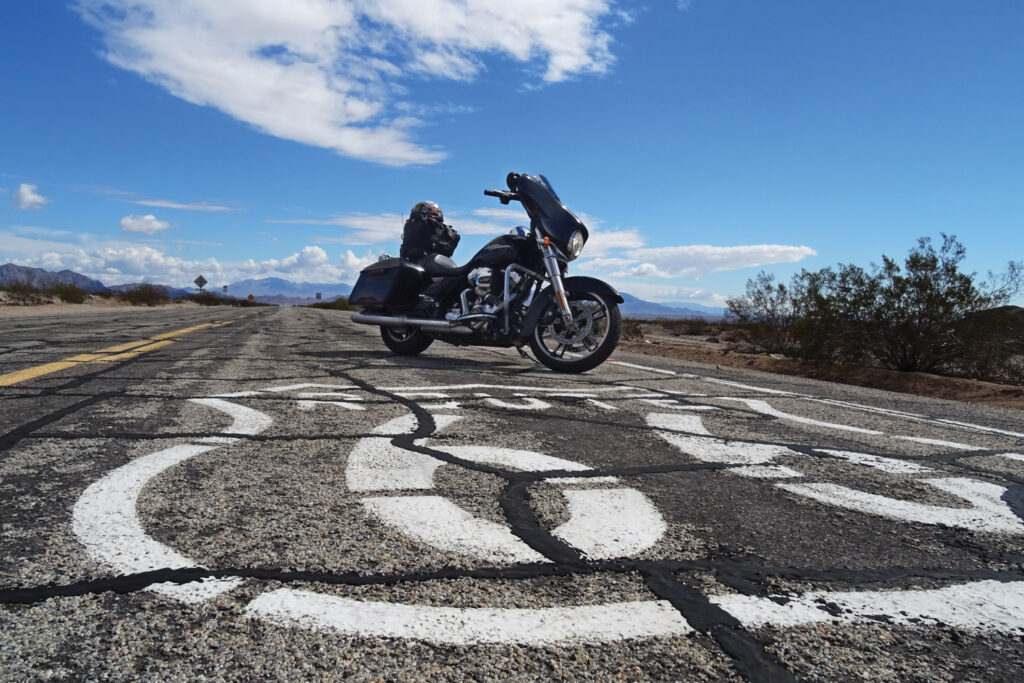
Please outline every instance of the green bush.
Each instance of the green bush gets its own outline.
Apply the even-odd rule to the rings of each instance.
[[[17,305],[38,305],[48,302],[48,296],[42,290],[22,282],[9,282],[3,288],[8,292],[9,298],[11,303]]]
[[[901,265],[883,254],[881,266],[872,266],[870,271],[850,264],[795,275],[789,286],[774,283],[774,277],[763,272],[747,283],[746,295],[728,300],[729,314],[746,327],[749,339],[762,350],[795,353],[808,360],[853,363],[872,362],[889,369],[939,373],[987,379],[1011,379],[1018,376],[1024,344],[1021,340],[1023,325],[1012,307],[1001,309],[1024,286],[1024,263],[1010,261],[1007,271],[985,283],[977,283],[975,274],[959,270],[966,250],[954,236],[942,235],[942,245],[936,250],[929,237],[920,238]]]
[[[89,293],[83,289],[73,284],[63,283],[55,286],[53,291],[54,295],[58,297],[65,303],[78,304],[85,303],[89,297]]]
[[[166,288],[144,283],[118,294],[118,298],[133,305],[139,305],[154,306],[169,303],[170,299],[167,293]]]
[[[319,302],[309,305],[308,307],[326,310],[355,310],[354,307],[349,304],[347,299],[343,297],[339,297],[333,301],[323,302]]]

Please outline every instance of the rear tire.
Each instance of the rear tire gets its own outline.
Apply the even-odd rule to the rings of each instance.
[[[419,328],[409,327],[392,327],[380,326],[382,341],[395,355],[416,355],[422,352],[431,345],[434,340],[426,335]]]
[[[588,290],[579,290],[566,293],[576,326],[574,331],[567,331],[554,299],[550,302],[548,310],[542,313],[541,320],[550,319],[549,323],[539,323],[530,337],[529,342],[536,358],[547,367],[557,372],[570,373],[581,373],[595,368],[607,359],[617,346],[621,333],[621,315],[616,302],[606,300],[604,295]]]

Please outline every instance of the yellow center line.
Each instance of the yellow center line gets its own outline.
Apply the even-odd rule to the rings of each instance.
[[[85,363],[110,362],[132,358],[138,355],[164,347],[173,343],[172,338],[191,333],[202,329],[223,326],[236,322],[232,320],[218,323],[207,323],[157,335],[143,340],[124,343],[104,348],[91,353],[80,354],[58,361],[45,364],[6,374],[0,375],[0,387],[8,386],[38,377],[56,372]]]

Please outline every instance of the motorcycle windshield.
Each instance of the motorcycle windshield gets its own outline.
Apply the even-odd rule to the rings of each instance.
[[[539,224],[540,229],[563,249],[575,231],[580,230],[585,241],[589,234],[584,224],[569,210],[564,206],[547,179],[543,175],[533,176],[523,174],[519,177],[516,190],[529,215]]]

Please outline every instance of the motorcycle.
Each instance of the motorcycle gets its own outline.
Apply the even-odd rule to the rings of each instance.
[[[531,227],[493,238],[462,267],[442,254],[433,253],[418,262],[388,257],[362,270],[348,301],[363,310],[352,314],[353,322],[379,326],[383,343],[396,355],[417,355],[437,340],[456,345],[514,347],[526,358],[523,347],[528,344],[538,361],[556,372],[579,373],[593,369],[609,357],[619,342],[622,322],[618,306],[624,299],[609,285],[592,277],[567,277],[568,263],[579,256],[589,236],[587,228],[562,202],[545,176],[510,173],[505,180],[509,190],[484,190],[485,195],[498,198],[503,205],[519,201],[529,217]]]

